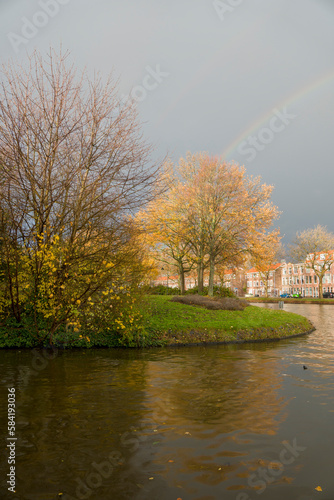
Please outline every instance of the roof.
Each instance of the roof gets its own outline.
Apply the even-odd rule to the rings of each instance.
[[[178,276],[174,276],[168,275],[169,276],[165,275],[167,276],[159,276],[154,280],[152,281],[159,281],[176,280],[176,281],[178,280]]]
[[[285,264],[281,263],[272,264],[269,269],[271,270],[275,270]],[[252,267],[252,268],[246,271],[246,274],[251,273],[255,273],[260,272],[256,267]]]

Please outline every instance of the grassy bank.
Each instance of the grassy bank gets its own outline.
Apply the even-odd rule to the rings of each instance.
[[[270,339],[280,339],[307,332],[313,329],[313,325],[304,317],[283,311],[260,308],[255,306],[249,306],[240,311],[220,310],[208,310],[203,307],[171,302],[171,296],[147,296],[142,306],[142,321],[136,337],[126,342],[122,336],[117,332],[104,331],[99,333],[80,331],[76,333],[72,332],[60,331],[54,335],[53,342],[57,347],[72,348],[107,347],[147,347],[229,342],[242,342]],[[48,345],[35,339],[28,328],[23,328],[17,325],[12,327],[0,327],[0,348],[25,348],[42,347]]]
[[[146,319],[147,329],[151,334],[152,341],[159,342],[165,345],[171,345],[224,342],[249,341],[268,339],[280,339],[307,332],[313,329],[313,325],[305,317],[284,311],[263,309],[253,306],[246,307],[243,311],[226,311],[222,310],[214,311],[178,303],[170,302],[170,297],[160,296],[151,296],[150,301],[151,315]]]

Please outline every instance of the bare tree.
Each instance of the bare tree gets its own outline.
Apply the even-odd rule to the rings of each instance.
[[[143,139],[134,107],[130,104],[123,105],[117,95],[117,86],[110,77],[104,85],[100,76],[90,80],[85,72],[77,76],[74,67],[68,65],[68,53],[56,53],[51,49],[46,60],[36,51],[30,58],[26,67],[10,64],[2,66],[0,90],[0,162],[1,168],[0,209],[2,220],[2,257],[6,272],[7,293],[11,298],[12,313],[20,322],[23,296],[20,281],[20,266],[27,264],[32,277],[34,290],[32,297],[36,316],[48,252],[56,248],[53,270],[58,301],[54,308],[50,328],[52,332],[70,316],[74,303],[81,303],[106,284],[117,271],[118,267],[126,268],[126,263],[133,259],[132,231],[128,216],[152,198],[152,188],[156,182],[161,163],[150,162],[151,148]],[[64,290],[72,276],[72,293],[64,304]],[[108,273],[99,271],[109,261]],[[23,251],[23,263],[18,256]]]
[[[334,262],[334,234],[327,231],[326,227],[319,225],[317,226],[297,233],[296,237],[290,248],[291,257],[296,261],[305,261],[306,268],[312,269],[318,278],[318,292],[319,298],[323,298],[323,290],[322,283],[326,272],[329,272]]]
[[[259,244],[260,251],[255,252],[251,257],[250,261],[255,267],[260,276],[265,288],[265,296],[268,297],[269,289],[269,284],[276,269],[281,264],[277,264],[284,258],[285,252],[284,245],[280,243],[280,239],[279,232],[277,231],[267,235],[261,240],[258,242]]]

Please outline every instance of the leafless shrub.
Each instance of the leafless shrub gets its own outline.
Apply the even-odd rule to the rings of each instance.
[[[187,295],[185,296],[175,296],[170,300],[174,302],[178,302],[183,304],[203,307],[210,310],[236,310],[241,311],[250,304],[246,301],[241,299],[228,297],[224,298],[213,298],[197,295]]]

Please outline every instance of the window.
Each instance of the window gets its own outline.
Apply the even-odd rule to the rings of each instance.
[[[292,269],[291,266],[288,270],[289,274],[292,274]]]

